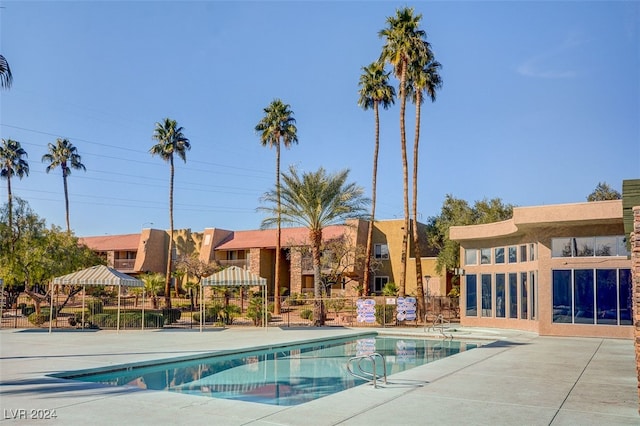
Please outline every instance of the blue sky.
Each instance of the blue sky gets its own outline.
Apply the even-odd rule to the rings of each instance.
[[[48,143],[65,136],[76,146],[88,171],[74,171],[69,178],[71,228],[80,236],[139,232],[142,227],[168,228],[168,164],[149,154],[154,124],[167,116],[177,120],[192,143],[186,162],[176,164],[174,212],[175,228],[257,229],[263,217],[256,211],[262,194],[273,187],[275,180],[275,150],[262,147],[254,128],[274,97],[289,103],[297,121],[299,144],[282,151],[282,170],[293,164],[303,171],[351,169],[350,177],[370,195],[374,133],[374,114],[357,106],[360,69],[378,58],[383,41],[377,35],[396,8],[408,5],[423,15],[422,24],[442,69],[443,86],[435,103],[424,104],[422,114],[418,209],[422,222],[439,213],[446,194],[469,201],[498,197],[506,203],[522,206],[583,202],[600,181],[620,191],[623,179],[640,178],[640,2],[495,2],[291,1],[287,2],[53,1],[0,1],[0,51],[9,61],[14,77],[12,89],[0,91],[0,136],[20,141],[29,154],[30,176],[11,182],[14,194],[25,199],[47,223],[65,227],[62,178],[59,168],[47,175],[41,159]],[[379,165],[377,219],[403,217],[398,106],[381,112],[381,144]],[[407,139],[413,141],[414,107],[407,106]],[[6,202],[5,182],[0,187],[0,202]]]

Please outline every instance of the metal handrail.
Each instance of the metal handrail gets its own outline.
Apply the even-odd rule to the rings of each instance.
[[[451,322],[443,317],[445,316],[441,314],[434,316],[431,326],[427,327],[428,317],[426,313],[424,321],[425,326],[424,327],[424,332],[426,332],[433,329],[435,331],[439,329],[440,333],[446,338],[453,338],[453,335],[448,335],[444,332],[446,323],[448,328]]]
[[[376,362],[376,358],[380,358],[382,360],[384,384],[387,384],[387,376],[386,363],[383,355],[376,353],[369,354],[352,357],[347,361],[347,370],[352,376],[360,378],[367,381],[373,382],[373,386],[377,388],[377,380],[379,377],[377,373]],[[363,368],[362,363],[365,360],[371,360],[373,368],[371,373]],[[353,361],[357,361],[356,365],[358,369],[357,373],[352,370],[351,365]]]

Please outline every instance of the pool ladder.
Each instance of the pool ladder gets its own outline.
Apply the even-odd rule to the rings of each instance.
[[[383,355],[376,353],[369,354],[352,357],[347,361],[347,371],[353,376],[371,382],[375,389],[377,386],[377,380],[383,377],[385,385],[387,382],[387,378],[386,363]],[[376,366],[377,366],[376,360],[382,361],[383,372],[382,376],[378,375]],[[372,371],[369,371],[363,367],[362,363],[367,360],[370,361],[372,366]],[[357,372],[352,369],[352,365],[355,365]]]
[[[431,326],[427,327],[428,321],[428,313],[424,320],[424,332],[426,332],[433,329],[434,331],[439,330],[443,337],[446,338],[453,339],[453,334],[447,335],[445,332],[445,325],[448,329],[450,325],[450,321],[444,318],[445,317],[441,314],[434,316]]]

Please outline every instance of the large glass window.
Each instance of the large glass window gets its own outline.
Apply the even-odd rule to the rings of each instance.
[[[385,276],[376,276],[375,278],[374,276],[374,281],[373,292],[377,294],[381,294],[384,287],[389,281],[389,277]]]
[[[374,247],[374,255],[375,259],[389,259],[389,254],[388,245],[386,244],[375,244]]]
[[[613,236],[607,236],[605,237],[596,237],[595,242],[595,256],[617,256],[617,237]]]
[[[477,316],[477,275],[466,275],[466,316]]]
[[[529,286],[530,288],[530,299],[531,303],[530,316],[532,320],[537,319],[537,315],[536,286],[536,271],[531,271],[530,274]]]
[[[520,248],[520,262],[525,262],[528,260],[527,253],[527,246],[525,245],[521,245]]]
[[[508,248],[508,263],[517,263],[517,247],[515,246],[513,246]]]
[[[490,274],[482,274],[481,278],[482,292],[482,317],[492,317],[492,282]]]
[[[572,285],[571,270],[554,270],[552,274],[553,284],[552,282],[553,292],[553,323],[572,323]]]
[[[576,248],[575,251],[575,255],[578,257],[587,257],[594,256],[595,250],[595,237],[581,237],[579,238],[574,238],[574,243]]]
[[[480,250],[481,256],[481,264],[490,264],[491,262],[491,249],[485,248]]]
[[[626,237],[622,236],[618,236],[617,239],[617,252],[618,256],[629,256],[629,252],[627,246],[627,241]]]
[[[573,257],[572,242],[572,238],[552,238],[552,257]]]
[[[618,301],[617,288],[617,271],[613,269],[596,270],[596,305],[597,309],[596,322],[599,324],[618,324],[618,314],[617,305]]]
[[[529,261],[535,261],[536,259],[536,244],[532,243],[530,244],[529,245]]]
[[[506,302],[505,293],[505,274],[495,274],[496,288],[496,317],[504,318],[506,315],[506,310],[505,306]]]
[[[629,256],[625,236],[598,236],[596,237],[564,238],[553,238],[551,242],[552,252],[552,257],[586,257],[597,256],[601,257],[612,256]]]
[[[527,273],[523,271],[520,275],[521,282],[520,289],[520,302],[521,312],[520,319],[528,319],[528,294]],[[525,247],[527,246],[522,246]]]
[[[465,249],[465,265],[477,265],[478,261],[477,260],[477,249]]]
[[[495,248],[494,253],[494,260],[496,264],[504,264],[505,262],[505,255],[503,246],[498,248]]]
[[[633,303],[632,286],[632,275],[630,269],[619,269],[619,309],[620,325],[632,325],[632,307]]]
[[[509,273],[509,318],[518,318],[518,310],[517,277],[517,273]]]
[[[580,269],[574,271],[574,303],[575,307],[574,322],[584,324],[594,324],[594,271],[591,269]]]

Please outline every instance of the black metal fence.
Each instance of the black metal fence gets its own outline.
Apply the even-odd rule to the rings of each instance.
[[[83,328],[124,330],[158,328],[198,328],[202,323],[204,327],[261,326],[263,317],[263,301],[246,295],[242,297],[208,296],[202,306],[195,300],[185,297],[172,299],[172,310],[162,309],[164,300],[160,298],[143,300],[140,296],[121,297],[118,304],[118,297],[74,297],[62,307],[61,302],[54,300],[52,313],[49,303],[43,303],[38,308],[31,298],[24,294],[11,306],[3,306],[0,328],[49,328],[60,329]],[[334,297],[322,299],[326,313],[325,326],[389,327],[422,325],[439,316],[451,322],[459,320],[458,298],[431,296],[426,298],[426,315],[409,320],[399,321],[397,299],[383,296],[370,297]],[[280,311],[275,313],[273,299],[269,300],[266,318],[270,327],[296,327],[313,325],[314,300],[312,296],[294,295],[280,298]],[[363,315],[359,307],[364,299],[374,301],[366,303],[372,307],[369,315]]]

